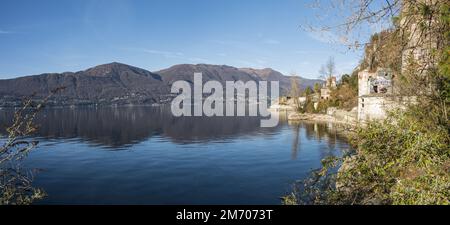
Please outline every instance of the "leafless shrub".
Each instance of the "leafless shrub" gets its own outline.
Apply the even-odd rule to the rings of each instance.
[[[34,122],[36,115],[42,110],[49,98],[64,88],[60,87],[52,91],[50,95],[49,95],[38,103],[32,100],[32,97],[25,99],[22,106],[15,111],[13,119],[12,125],[6,129],[8,134],[4,143],[0,148],[0,205],[7,204],[30,204],[37,200],[41,199],[45,196],[45,192],[41,189],[32,187],[32,184],[34,171],[24,169],[21,163],[28,153],[38,145],[38,141],[32,140],[30,139],[30,135],[34,133],[37,128]]]

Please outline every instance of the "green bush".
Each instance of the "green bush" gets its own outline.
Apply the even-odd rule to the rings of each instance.
[[[447,128],[443,126],[430,126],[431,120],[416,120],[417,111],[422,109],[412,108],[403,113],[398,112],[394,113],[385,121],[371,122],[365,126],[358,129],[351,138],[351,143],[355,145],[356,153],[345,157],[334,159],[332,165],[329,159],[324,161],[324,166],[319,172],[315,172],[309,179],[302,182],[300,187],[293,192],[297,198],[296,203],[305,204],[450,204],[450,143]],[[336,168],[342,164],[338,172],[334,172],[329,168]]]
[[[350,195],[358,195],[362,202],[369,201],[391,204],[450,204],[450,177],[449,169],[450,143],[447,128],[439,126],[429,127],[430,121],[425,120],[419,121],[414,116],[419,109],[410,109],[405,115],[398,112],[383,122],[373,122],[358,131],[352,141],[357,147],[358,154],[354,157],[348,170],[341,173],[346,175],[338,176],[338,182],[348,186],[359,186],[360,191]]]

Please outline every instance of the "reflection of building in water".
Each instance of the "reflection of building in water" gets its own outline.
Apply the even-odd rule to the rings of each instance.
[[[334,138],[334,134],[330,135],[336,131],[331,127],[330,127],[328,123],[316,123],[308,122],[304,122],[302,123],[305,129],[307,139],[315,139],[320,140],[329,141]]]
[[[294,121],[288,121],[288,123],[291,128],[293,132],[292,144],[291,149],[291,159],[295,160],[300,156],[301,158],[302,151],[309,151],[311,148],[310,143],[321,143],[326,144],[326,147],[322,147],[319,153],[321,158],[328,156],[338,149],[340,150],[349,148],[349,146],[342,146],[341,144],[343,140],[347,141],[347,137],[342,133],[340,127],[336,124],[319,122],[321,123],[314,122],[300,121],[302,122]]]
[[[293,136],[293,141],[291,151],[291,159],[297,159],[298,153],[299,144],[300,140],[300,124],[294,124],[293,127],[294,133],[293,131],[294,138]]]
[[[346,138],[343,134],[339,132],[335,124],[331,123],[312,123],[304,122],[303,125],[304,125],[307,139],[316,139],[320,141],[320,142],[324,141],[328,146],[328,148],[325,148],[323,152],[321,157],[325,157],[327,154],[331,154],[332,151],[337,148],[341,148],[338,144],[340,139],[346,139]]]

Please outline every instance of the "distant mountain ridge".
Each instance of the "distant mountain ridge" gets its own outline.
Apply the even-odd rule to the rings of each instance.
[[[268,68],[264,69],[239,68],[223,65],[193,64],[182,64],[173,66],[169,68],[154,72],[121,63],[114,62],[93,67],[83,71],[59,73],[48,73],[3,80],[0,80],[0,106],[13,106],[19,104],[22,98],[32,95],[36,98],[43,98],[49,95],[51,91],[62,86],[66,88],[48,102],[54,105],[79,105],[102,104],[107,105],[144,104],[163,103],[169,101],[174,95],[169,93],[172,83],[178,80],[183,80],[193,83],[193,73],[199,72],[203,73],[203,81],[216,80],[223,84],[227,81],[235,81],[240,80],[245,81],[280,81],[280,94],[287,94],[291,85],[291,77],[285,76],[279,72]],[[304,88],[324,81],[307,79],[298,77],[300,87]]]

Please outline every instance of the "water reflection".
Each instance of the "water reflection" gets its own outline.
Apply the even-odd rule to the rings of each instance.
[[[43,138],[72,139],[80,139],[95,144],[115,148],[136,144],[156,136],[160,136],[176,143],[185,144],[202,142],[221,141],[255,135],[269,137],[277,134],[286,124],[292,131],[292,159],[296,159],[301,145],[301,131],[305,132],[305,137],[309,140],[314,139],[327,142],[331,149],[335,147],[336,139],[341,139],[332,124],[308,122],[287,122],[285,113],[280,113],[280,124],[275,128],[260,128],[260,118],[256,117],[174,117],[170,112],[170,107],[144,107],[136,106],[134,107],[104,107],[56,108],[46,109],[37,116],[36,123],[40,126],[36,135]],[[13,114],[13,109],[2,109],[0,113],[0,133],[5,135],[5,129],[11,122]]]
[[[285,194],[291,187],[292,183],[307,176],[312,168],[319,168],[321,159],[327,156],[340,154],[340,150],[348,147],[345,138],[341,137],[333,124],[306,122],[295,123],[286,121],[286,114],[280,114],[280,124],[273,128],[260,128],[260,118],[252,117],[172,117],[168,107],[101,107],[97,108],[67,108],[47,109],[40,114],[36,121],[40,126],[36,135],[42,140],[37,149],[31,153],[24,163],[27,167],[43,169],[34,180],[37,187],[41,187],[48,193],[48,197],[41,203],[48,204],[280,204],[279,197]],[[0,110],[0,124],[4,127],[11,123],[13,110]],[[103,151],[104,149],[125,151]]]
[[[307,121],[296,122],[294,121],[289,121],[288,124],[292,131],[292,136],[291,159],[297,159],[300,149],[303,145],[301,144],[302,140],[302,136],[301,132],[304,131],[304,135],[305,139],[302,141],[311,141],[313,140],[325,143],[328,145],[329,150],[335,149],[341,147],[339,144],[346,141],[346,137],[342,134],[341,129],[338,125],[331,123],[326,123]],[[332,152],[322,151],[321,154],[325,156],[328,155]]]
[[[118,147],[138,143],[157,135],[169,138],[174,142],[181,143],[204,142],[219,140],[230,139],[256,133],[263,135],[269,135],[279,130],[279,127],[263,129],[259,129],[260,123],[260,118],[256,117],[174,117],[170,112],[170,107],[110,107],[94,108],[87,107],[83,108],[57,108],[47,109],[41,112],[37,117],[36,122],[39,126],[37,136],[48,138],[80,138],[98,144],[113,147]],[[13,113],[12,109],[0,111],[0,123],[2,126],[1,133],[5,134],[5,127],[11,123]]]

